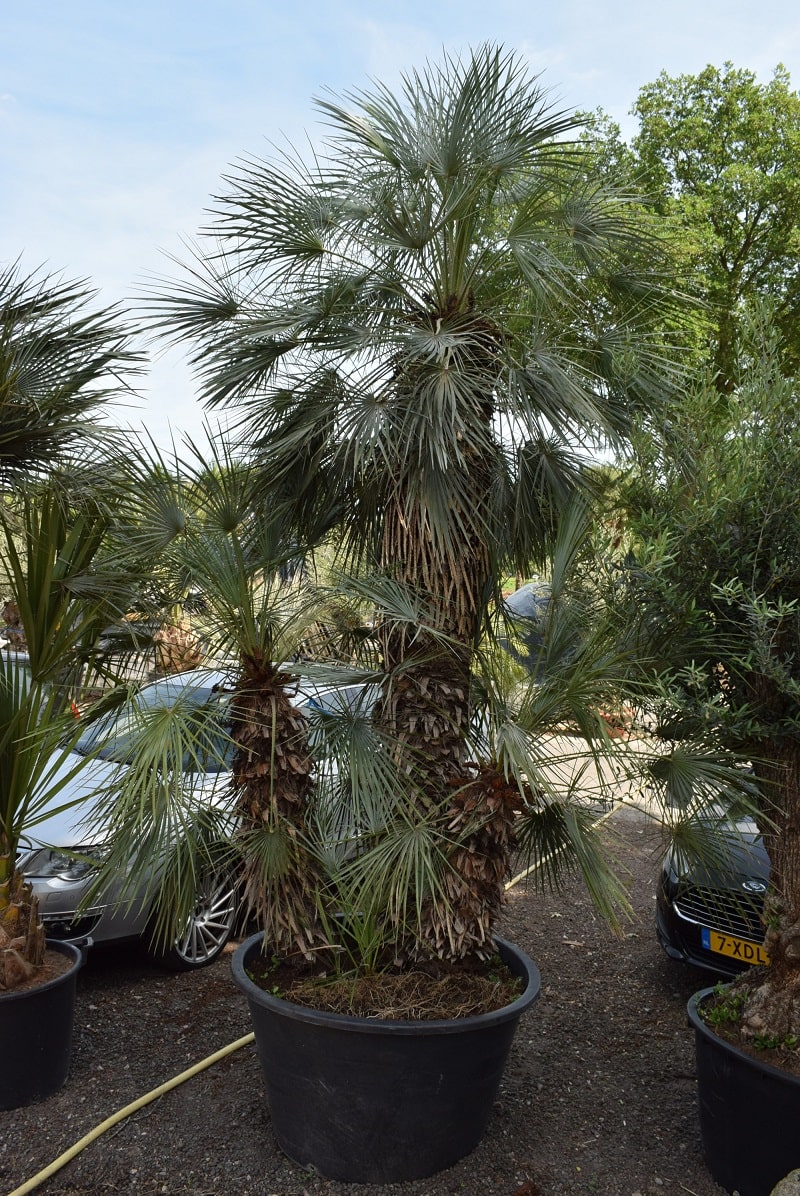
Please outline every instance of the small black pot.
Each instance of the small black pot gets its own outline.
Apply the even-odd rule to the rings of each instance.
[[[453,1164],[476,1147],[487,1125],[518,1020],[540,994],[539,970],[526,955],[502,939],[495,940],[502,959],[526,984],[518,1000],[498,1011],[460,1019],[412,1022],[369,1019],[332,1014],[298,1006],[267,993],[251,981],[246,970],[262,951],[263,937],[258,933],[242,943],[232,958],[233,979],[248,999],[278,1145],[294,1161],[328,1179],[350,1182],[390,1183],[425,1178]]]
[[[0,994],[0,1109],[5,1110],[20,1107],[45,1098],[63,1086],[70,1067],[77,975],[84,960],[82,950],[71,944],[48,940],[47,949],[66,955],[72,964],[63,974],[41,985],[21,991]]]
[[[718,1036],[700,1017],[699,1008],[715,989],[707,988],[695,994],[688,1003],[688,1014],[695,1036],[700,1124],[706,1161],[714,1180],[729,1192],[737,1191],[742,1196],[769,1196],[774,1186],[800,1164],[800,1078],[760,1061]]]

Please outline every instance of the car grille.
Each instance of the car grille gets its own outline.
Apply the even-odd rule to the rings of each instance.
[[[104,908],[87,910],[83,917],[54,914],[42,916],[46,937],[62,941],[69,941],[84,938],[92,933],[100,920]]]
[[[764,932],[761,916],[763,897],[753,897],[730,890],[720,890],[688,885],[680,889],[674,904],[677,913],[682,917],[724,934],[760,942],[763,938]]]

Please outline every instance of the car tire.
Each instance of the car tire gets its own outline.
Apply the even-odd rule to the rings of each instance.
[[[174,971],[190,971],[207,966],[220,956],[236,928],[239,903],[237,885],[230,868],[225,867],[218,870],[209,870],[200,880],[195,898],[194,908],[182,932],[168,949],[152,949],[151,953],[165,966]]]

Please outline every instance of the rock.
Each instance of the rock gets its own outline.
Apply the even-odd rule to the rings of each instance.
[[[800,1196],[800,1169],[795,1169],[783,1179],[772,1189],[771,1196]]]

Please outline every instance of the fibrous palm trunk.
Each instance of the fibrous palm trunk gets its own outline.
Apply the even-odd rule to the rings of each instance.
[[[454,782],[446,813],[446,830],[452,845],[448,854],[449,869],[442,877],[442,891],[426,903],[421,938],[425,946],[441,957],[458,960],[472,954],[485,958],[495,950],[492,937],[495,919],[503,902],[510,861],[515,843],[514,818],[522,803],[520,792],[493,767],[470,768],[460,782]]]
[[[38,914],[38,902],[22,875],[14,869],[10,854],[6,852],[0,856],[0,991],[12,990],[31,977],[44,961],[45,951],[45,932]]]
[[[312,785],[307,720],[290,699],[286,688],[290,678],[269,662],[250,657],[244,660],[243,676],[233,696],[233,736],[236,746],[233,768],[233,782],[242,819],[245,863],[244,894],[246,905],[258,919],[273,950],[284,956],[298,951],[305,956],[324,941],[312,895],[314,891],[314,865],[303,844],[307,802]]]
[[[437,826],[447,864],[439,895],[425,899],[415,946],[404,944],[406,954],[432,954],[452,960],[491,953],[494,921],[502,903],[514,846],[514,817],[521,804],[520,793],[493,768],[480,767],[465,758],[470,710],[470,650],[478,629],[481,598],[488,571],[487,547],[476,542],[446,569],[433,570],[425,554],[431,550],[423,515],[416,523],[397,518],[385,543],[396,545],[401,535],[410,539],[414,530],[422,533],[399,559],[403,564],[403,580],[422,582],[434,601],[436,629],[447,634],[447,640],[393,630],[384,639],[384,657],[389,670],[403,666],[386,688],[379,718],[400,757],[400,766],[413,780],[413,795],[423,817]]]
[[[498,337],[494,328],[474,312],[470,293],[449,295],[438,310],[418,310],[410,316],[410,323],[429,334],[440,329],[443,322],[454,318],[462,342],[456,360],[438,363],[442,373],[460,373],[465,384],[461,402],[470,404],[462,422],[469,431],[454,435],[445,471],[452,479],[453,504],[446,517],[447,527],[437,526],[414,479],[397,477],[384,509],[380,568],[400,582],[425,595],[433,630],[445,638],[390,628],[382,638],[384,665],[390,674],[403,667],[387,688],[380,718],[405,756],[405,769],[418,772],[421,792],[441,801],[442,787],[461,774],[470,705],[470,656],[479,632],[490,567],[486,513],[493,475],[486,451],[492,439],[493,389],[497,371]],[[417,371],[401,368],[397,378],[398,395],[411,394],[417,386],[421,394],[428,394],[433,379],[423,365]],[[419,448],[420,463],[427,455]]]
[[[390,504],[385,514],[382,565],[397,580],[423,592],[429,603],[429,615],[436,631],[446,638],[392,626],[382,637],[384,665],[393,678],[386,687],[380,718],[402,753],[405,771],[417,773],[421,791],[435,801],[441,798],[444,786],[461,773],[470,705],[470,651],[478,628],[480,599],[488,571],[487,552],[483,544],[463,545],[463,553],[445,555],[434,542],[426,511],[413,507],[406,509],[399,498]]]
[[[494,917],[502,901],[513,845],[513,815],[520,797],[493,769],[481,769],[466,759],[470,706],[470,669],[472,648],[478,638],[491,567],[485,513],[492,474],[480,442],[490,442],[493,404],[489,394],[475,404],[480,427],[473,450],[461,443],[459,460],[450,466],[462,473],[456,491],[470,496],[460,504],[472,508],[451,510],[449,532],[433,527],[428,510],[400,484],[384,511],[381,565],[392,577],[426,595],[434,633],[391,628],[382,637],[384,664],[390,676],[377,716],[399,758],[400,769],[412,779],[412,793],[423,817],[438,827],[448,868],[442,880],[444,897],[426,899],[416,948],[404,948],[456,959],[490,950]],[[490,378],[495,358],[493,332],[476,319],[476,376]]]

